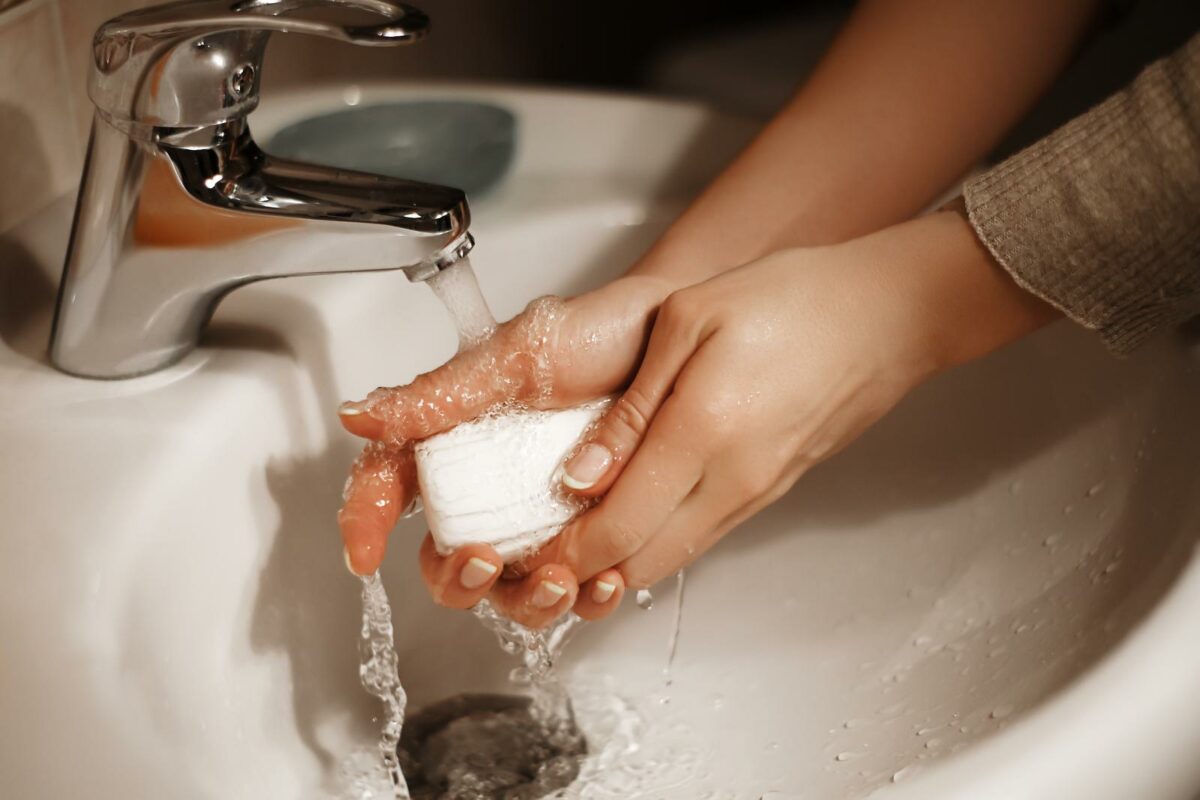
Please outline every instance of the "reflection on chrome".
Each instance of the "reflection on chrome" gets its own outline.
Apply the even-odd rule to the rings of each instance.
[[[51,360],[62,371],[86,377],[121,378],[152,372],[174,363],[194,348],[217,303],[228,291],[257,280],[297,275],[401,269],[413,280],[424,280],[463,257],[473,246],[466,195],[457,189],[279,159],[258,149],[245,118],[258,104],[262,54],[271,31],[309,33],[361,45],[398,45],[419,39],[429,25],[424,13],[388,0],[204,0],[134,11],[109,21],[96,34],[89,89],[96,111],[50,342]],[[329,10],[355,14],[354,25],[328,22]],[[362,25],[364,12],[380,21]]]

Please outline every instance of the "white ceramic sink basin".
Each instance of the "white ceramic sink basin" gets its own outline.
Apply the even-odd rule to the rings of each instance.
[[[659,586],[653,611],[627,606],[612,620],[585,628],[568,649],[563,668],[577,688],[584,723],[609,689],[641,711],[643,747],[622,762],[647,772],[642,798],[858,798],[880,791],[898,798],[1191,799],[1200,787],[1200,343],[1195,330],[1172,333],[1127,361],[1115,361],[1088,335],[1061,323],[1028,341],[925,386],[858,443],[805,478],[784,500],[736,532],[689,573],[671,686],[663,673],[674,616],[674,585]],[[117,383],[91,382],[56,374],[42,355],[71,208],[68,198],[4,241],[0,289],[0,709],[0,796],[8,798],[315,798],[327,796],[340,758],[374,735],[374,705],[357,683],[358,584],[343,569],[334,517],[346,468],[357,448],[334,419],[337,401],[433,367],[452,354],[455,335],[431,294],[397,273],[293,279],[240,288],[220,306],[203,349],[164,373]],[[273,98],[252,120],[259,133],[340,104],[419,95],[486,99],[517,115],[517,157],[505,181],[475,206],[475,269],[499,317],[511,316],[536,294],[579,292],[620,272],[750,133],[746,125],[686,106],[602,96],[488,89],[378,87]],[[503,689],[511,661],[468,614],[435,608],[418,581],[413,554],[423,528],[408,520],[397,533],[383,574],[396,607],[401,671],[415,705],[465,691]]]

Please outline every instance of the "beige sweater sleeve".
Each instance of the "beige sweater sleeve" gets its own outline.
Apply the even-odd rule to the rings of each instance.
[[[1200,38],[1199,34],[1172,55],[1152,64],[1128,87],[1039,142],[965,184],[964,197],[970,221],[982,242],[1020,285],[1055,306],[1076,322],[1099,332],[1112,351],[1123,354],[1134,348],[1156,329],[1200,312]]]

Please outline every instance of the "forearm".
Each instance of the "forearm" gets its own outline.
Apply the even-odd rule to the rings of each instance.
[[[808,82],[737,160],[704,192],[636,266],[633,271],[660,275],[686,286],[783,247],[828,244],[850,239],[907,219],[925,207],[988,152],[1058,74],[1084,34],[1098,2],[1094,0],[1016,0],[1004,3],[952,0],[868,0],[860,5]]]

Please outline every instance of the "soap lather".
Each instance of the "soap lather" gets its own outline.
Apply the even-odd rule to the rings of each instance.
[[[536,551],[556,536],[587,505],[578,498],[565,494],[561,487],[561,466],[610,403],[606,398],[563,410],[516,409],[502,413],[491,413],[420,442],[415,447],[417,473],[427,521],[439,553],[445,555],[467,544],[484,543],[491,545],[506,564],[517,561]]]

